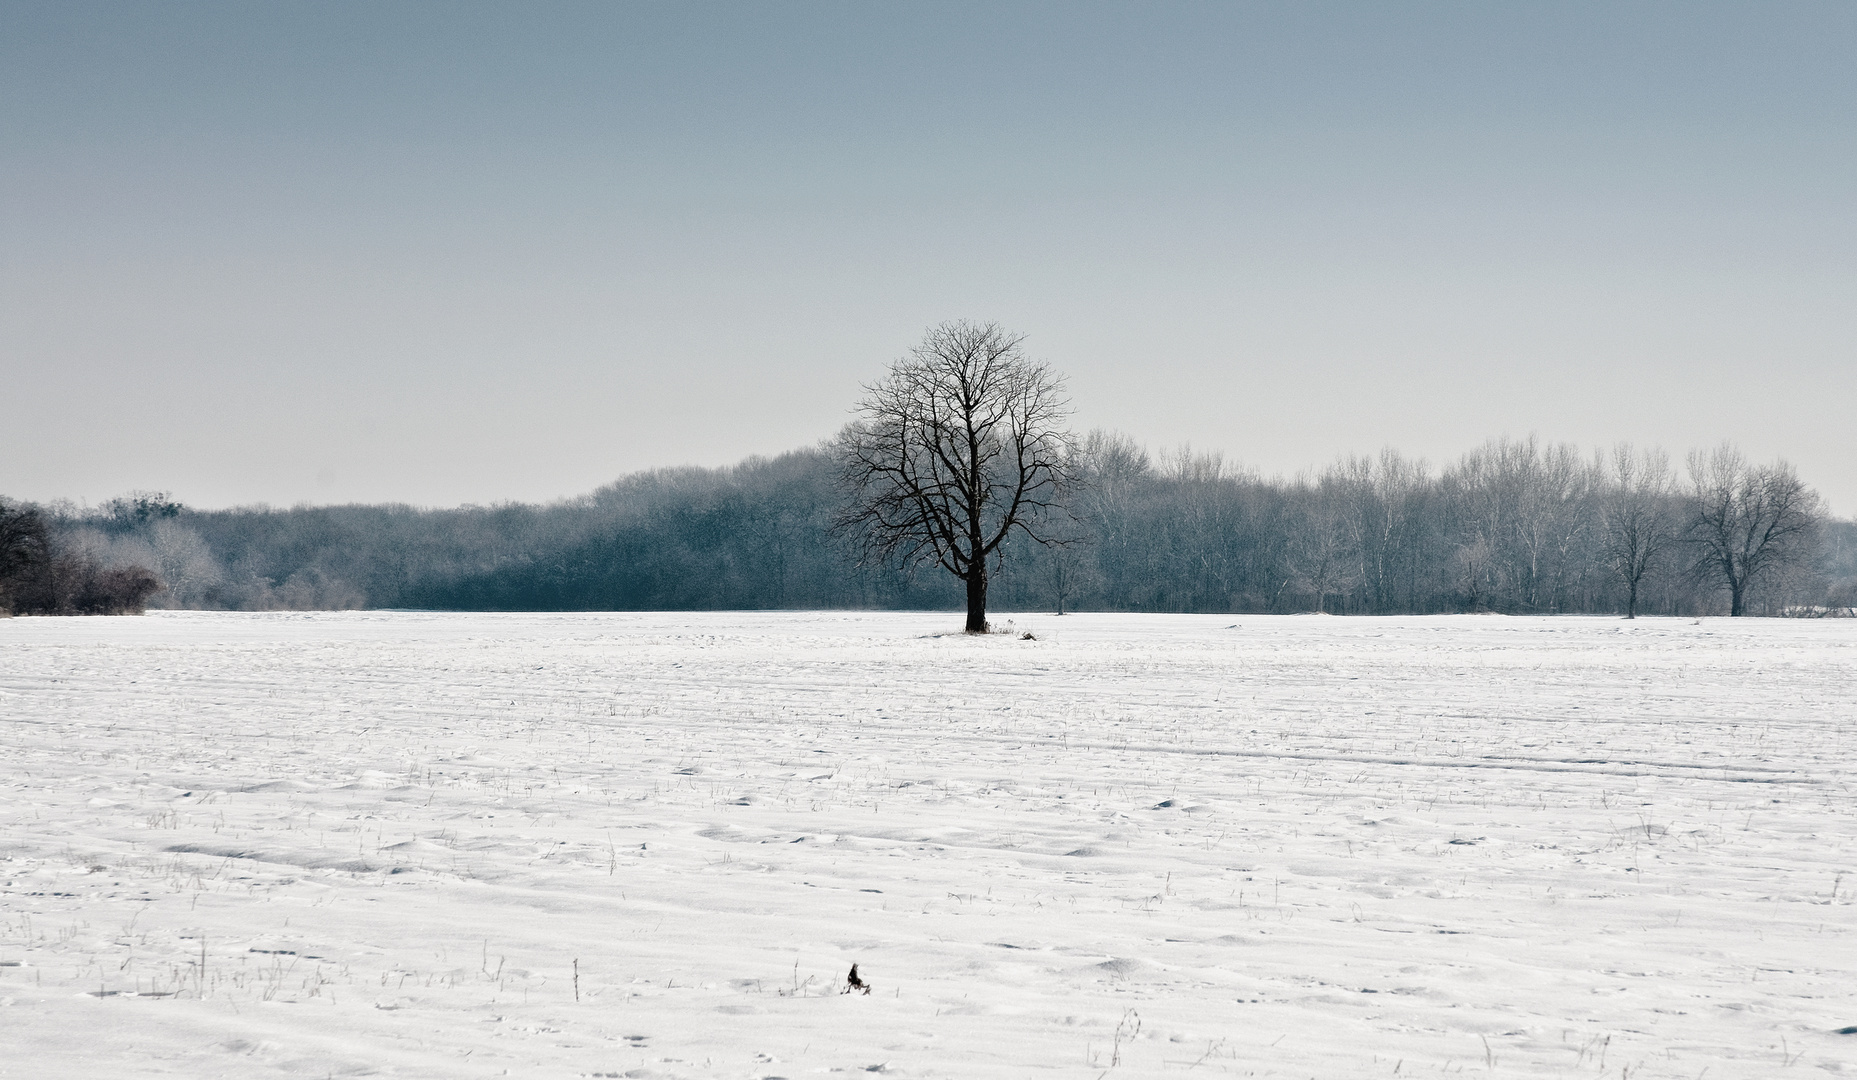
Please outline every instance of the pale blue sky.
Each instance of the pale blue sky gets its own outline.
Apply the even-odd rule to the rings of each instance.
[[[1857,219],[1857,4],[895,4],[0,3],[0,494],[99,500],[133,487],[168,489],[194,505],[392,500],[434,505],[568,496],[638,468],[776,453],[832,434],[866,382],[934,322],[957,317],[1002,321],[1070,377],[1080,426],[1117,427],[1154,446],[1189,442],[1275,474],[1390,444],[1440,462],[1496,434],[1686,448],[1734,438],[1755,458],[1785,455],[1846,514],[1857,511]]]

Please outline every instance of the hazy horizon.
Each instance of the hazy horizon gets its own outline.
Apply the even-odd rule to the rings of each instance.
[[[821,448],[830,440],[818,440],[776,451],[750,453],[736,460],[716,463],[678,462],[642,467],[609,477],[583,490],[532,498],[515,498],[436,503],[399,499],[297,500],[283,503],[258,499],[235,503],[207,504],[185,499],[185,493],[160,486],[119,490],[97,498],[57,495],[31,501],[74,507],[80,512],[104,510],[109,502],[122,497],[159,495],[169,497],[191,510],[211,513],[242,510],[273,510],[349,506],[405,506],[421,512],[517,505],[539,507],[569,504],[630,477],[686,469],[719,471],[777,459],[787,454]],[[1495,436],[1439,460],[1404,454],[1398,446],[1338,457],[1289,471],[1264,471],[1217,448],[1186,444],[1138,445],[1158,473],[1165,473],[1171,460],[1188,453],[1194,459],[1219,458],[1223,477],[1246,477],[1265,484],[1290,485],[1318,480],[1325,468],[1353,456],[1377,460],[1384,449],[1422,466],[1433,479],[1469,454],[1500,442],[1519,444],[1532,439],[1543,448],[1563,441],[1540,438],[1538,432],[1520,436]],[[1713,450],[1713,446],[1675,449],[1665,447],[1679,494],[1690,484],[1686,449]],[[1601,466],[1610,469],[1613,447],[1579,447],[1590,461],[1602,457]],[[1117,429],[1098,429],[1113,436],[1127,434]],[[1799,478],[1818,491],[1809,475]],[[1832,517],[1848,517],[1832,508]],[[1080,440],[1090,432],[1079,431]]]
[[[1389,446],[1440,465],[1493,437],[1662,445],[1674,456],[1731,439],[1756,461],[1785,456],[1842,516],[1857,512],[1857,441],[1842,414],[1857,394],[1851,344],[1857,192],[1857,9],[1845,4],[1269,5],[735,6],[24,3],[0,3],[0,371],[11,408],[0,438],[0,495],[98,502],[131,489],[166,489],[190,505],[548,502],[657,466],[718,466],[807,446],[844,423],[862,385],[942,319],[994,320],[1028,334],[1028,351],[1068,374],[1079,428],[1112,427],[1154,448],[1187,444],[1274,476]]]

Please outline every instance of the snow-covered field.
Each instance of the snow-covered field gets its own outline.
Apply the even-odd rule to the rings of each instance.
[[[0,620],[0,1074],[12,1077],[451,1077],[1156,1076],[1753,1077],[1856,1074],[1857,890],[1857,622],[1455,617],[1370,619],[1092,615],[1016,617],[1036,638],[950,636],[958,615],[867,613],[524,615],[165,613],[142,618]],[[854,962],[872,993],[840,994]]]

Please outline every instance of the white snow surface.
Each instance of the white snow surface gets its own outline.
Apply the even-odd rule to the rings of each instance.
[[[1857,747],[1857,622],[1460,617],[1013,616],[1015,634],[963,637],[951,613],[446,614],[157,613],[143,618],[0,620],[0,1075],[11,1077],[792,1077],[1477,1076],[1629,1079],[1857,1074],[1857,889],[1857,814],[1849,767]],[[842,994],[853,962],[872,992]]]

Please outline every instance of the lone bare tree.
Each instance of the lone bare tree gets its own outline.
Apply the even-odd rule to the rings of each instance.
[[[1730,594],[1730,616],[1744,616],[1749,586],[1807,556],[1819,516],[1819,497],[1798,478],[1791,466],[1782,460],[1763,466],[1751,465],[1733,445],[1725,443],[1710,452],[1691,452],[1687,463],[1694,489],[1684,536],[1697,550],[1691,570],[1698,580],[1723,586]]]
[[[956,321],[934,326],[908,355],[893,362],[886,377],[867,387],[856,418],[840,435],[841,484],[848,501],[835,526],[857,544],[863,561],[938,565],[966,583],[967,633],[986,632],[989,564],[998,564],[1002,544],[1015,532],[1040,545],[1066,544],[1075,538],[1048,530],[1055,519],[1069,520],[1060,505],[1073,484],[1074,439],[1066,426],[1069,412],[1061,378],[1046,365],[1024,356],[1021,335],[987,324]]]
[[[1667,456],[1661,449],[1637,450],[1628,443],[1619,443],[1611,453],[1611,484],[1601,500],[1601,542],[1607,562],[1627,592],[1627,618],[1635,618],[1641,584],[1672,539],[1671,500],[1675,490],[1675,476]]]

